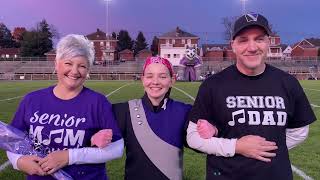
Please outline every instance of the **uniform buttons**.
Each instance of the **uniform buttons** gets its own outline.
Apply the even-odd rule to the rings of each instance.
[[[219,170],[215,170],[213,173],[214,176],[220,176],[221,174],[221,172]]]
[[[138,118],[140,118],[140,115],[138,114],[135,116]]]
[[[141,125],[142,125],[142,121],[138,121],[138,124]]]
[[[134,110],[137,111],[138,111],[138,107],[135,107]]]

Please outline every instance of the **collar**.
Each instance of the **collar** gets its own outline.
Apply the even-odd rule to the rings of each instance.
[[[146,93],[145,93],[143,97],[142,96],[142,101],[145,106],[151,111],[155,113],[156,113],[160,112],[163,108],[163,110],[166,110],[167,106],[167,102],[168,102],[170,98],[169,99],[169,95],[166,94],[164,98],[161,101],[159,105],[160,106],[153,106],[153,105],[151,101],[148,97]]]

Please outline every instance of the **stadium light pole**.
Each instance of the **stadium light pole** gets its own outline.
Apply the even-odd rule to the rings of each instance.
[[[113,0],[104,0],[106,9],[106,35],[110,34],[109,33],[109,3]]]
[[[240,0],[242,4],[242,14],[246,14],[246,2],[249,0]]]

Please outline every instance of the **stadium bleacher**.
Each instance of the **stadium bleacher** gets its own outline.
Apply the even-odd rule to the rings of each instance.
[[[24,59],[20,58],[19,60],[14,59],[12,60],[0,59],[0,80],[55,80],[56,76],[54,73],[54,61],[46,61],[43,59],[36,59],[30,58]],[[140,75],[144,60],[137,60],[135,61],[130,61],[115,63],[108,63],[101,65],[93,65],[90,70],[90,79],[97,80],[132,80],[137,79]],[[302,60],[300,59],[296,60],[293,58],[289,60],[267,60],[267,64],[268,63],[289,73],[294,75],[297,79],[320,79],[320,60]],[[221,61],[213,60],[211,61],[204,61],[200,68],[201,74],[205,74],[209,72],[213,72],[217,73],[236,62],[231,60]]]

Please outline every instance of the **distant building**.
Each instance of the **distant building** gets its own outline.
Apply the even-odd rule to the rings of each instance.
[[[53,49],[52,50],[46,53],[45,53],[47,61],[54,61],[56,56],[56,51],[57,50]]]
[[[269,37],[270,43],[269,49],[267,55],[267,57],[277,59],[281,59],[283,56],[281,44],[281,41],[280,36],[279,36],[275,34],[271,34]]]
[[[282,46],[282,51],[284,59],[291,59],[292,47],[291,46],[283,45]]]
[[[158,37],[159,41],[159,53],[161,57],[166,58],[175,66],[179,65],[180,60],[185,56],[187,46],[192,47],[198,48],[199,37],[190,33],[183,31],[178,26],[175,30],[165,33]]]
[[[20,57],[20,49],[18,48],[0,48],[0,57],[3,58],[15,58]]]
[[[126,49],[124,50],[119,52],[119,60],[122,61],[134,61],[134,55],[133,51],[129,50],[130,49]]]
[[[106,61],[114,61],[116,58],[117,57],[116,52],[117,44],[117,40],[110,35],[108,35],[99,29],[97,29],[97,31],[93,33],[86,35],[87,38],[94,44],[95,52],[95,61],[99,62],[98,63]]]
[[[136,54],[136,59],[142,60],[146,60],[145,59],[152,56],[152,52],[148,49],[144,49],[140,51],[139,51],[137,55]]]
[[[320,40],[320,39],[315,38],[312,38],[308,39],[304,39],[301,41],[293,45],[291,56],[295,58],[310,59],[315,59],[319,56]]]
[[[230,45],[231,44],[203,44],[201,49],[203,57],[202,58],[203,61],[210,61],[215,60],[219,61],[226,60],[235,60],[235,54],[234,54]]]

